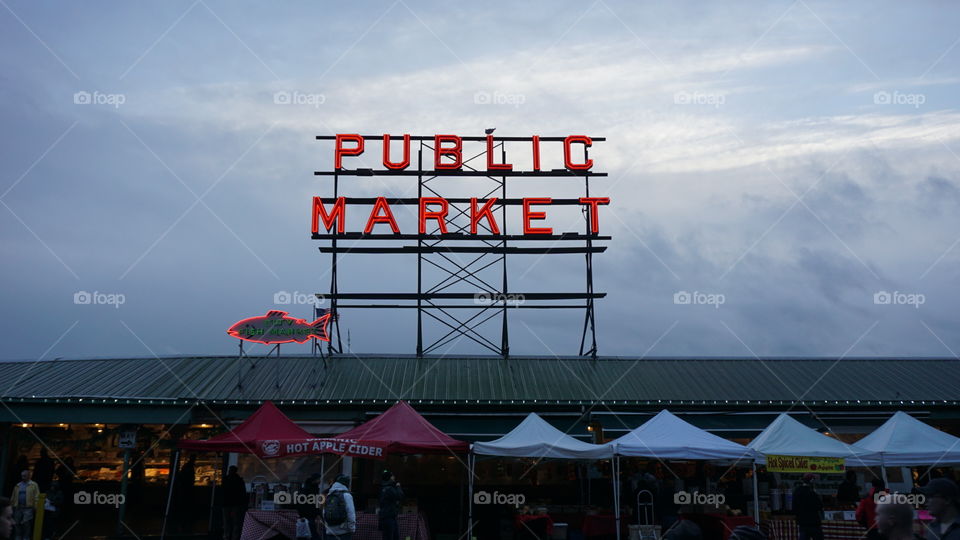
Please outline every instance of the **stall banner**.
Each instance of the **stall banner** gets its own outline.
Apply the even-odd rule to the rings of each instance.
[[[378,459],[382,460],[386,459],[386,447],[387,443],[379,441],[363,441],[329,438],[316,438],[312,439],[282,440],[262,440],[255,450],[258,456],[265,458],[275,458],[292,456],[313,455],[324,453],[332,453],[344,456]]]
[[[844,458],[805,456],[793,456],[767,455],[767,470],[771,472],[798,473],[819,473],[823,474],[842,473],[845,471],[845,462]]]

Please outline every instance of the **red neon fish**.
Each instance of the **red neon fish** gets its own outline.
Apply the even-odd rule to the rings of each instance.
[[[330,338],[326,328],[332,315],[328,312],[311,323],[303,319],[291,317],[284,311],[272,310],[267,312],[265,316],[252,317],[239,321],[226,331],[230,336],[243,340],[266,344],[274,344],[295,342],[304,343],[313,338],[323,341],[329,341]]]

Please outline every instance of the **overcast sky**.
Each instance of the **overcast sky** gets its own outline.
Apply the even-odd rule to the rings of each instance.
[[[640,6],[633,2],[370,2],[271,2],[43,3],[3,0],[0,4],[0,300],[5,309],[3,359],[234,353],[237,342],[224,331],[237,320],[278,308],[308,318],[310,306],[283,303],[284,296],[328,291],[330,260],[310,237],[310,197],[331,195],[330,181],[312,173],[332,166],[332,146],[313,137],[338,133],[480,134],[488,126],[505,136],[586,134],[608,138],[593,149],[596,170],[610,173],[592,184],[592,194],[611,197],[599,219],[609,250],[595,257],[595,289],[609,293],[596,307],[601,355],[951,355],[960,350],[958,267],[960,255],[960,6],[952,2],[844,2],[666,3]],[[511,342],[515,354],[572,354],[579,343],[582,314],[522,311],[511,317]],[[354,353],[414,352],[414,311],[342,312],[341,329],[349,332]],[[340,291],[415,291],[415,259],[365,255],[344,258]],[[518,258],[510,263],[510,286],[515,291],[556,291],[583,287],[582,256]],[[412,195],[410,181],[348,180],[348,195]],[[569,188],[556,181],[526,184],[513,193],[563,197]],[[547,223],[559,231],[580,230],[583,223],[553,213]],[[465,341],[440,352],[480,352]],[[485,194],[481,180],[460,193]],[[376,165],[379,144],[361,158]],[[291,345],[284,352],[308,353],[308,345]]]

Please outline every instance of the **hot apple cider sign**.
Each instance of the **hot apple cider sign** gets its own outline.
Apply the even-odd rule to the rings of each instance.
[[[595,164],[586,151],[597,140],[581,134],[562,137],[495,137],[489,134],[484,138],[442,134],[432,136],[390,135],[375,136],[354,134],[316,137],[334,141],[333,153],[334,171],[316,174],[369,176],[378,175],[471,176],[600,176],[605,174],[591,172]],[[321,225],[328,233],[345,234],[348,199],[341,196],[312,198],[312,234],[319,235]],[[438,234],[447,234],[451,201],[443,197],[418,197],[418,235],[427,234],[429,224]],[[522,208],[523,235],[554,235],[553,228],[544,225],[550,205],[560,203],[547,196],[523,198],[517,202]],[[498,197],[471,197],[469,201],[469,235],[477,235],[480,227],[495,235],[502,234],[494,211]],[[371,200],[363,234],[368,235],[389,230],[394,236],[411,231],[401,231],[388,198],[381,196]],[[507,142],[528,147],[530,164],[529,170],[519,170],[504,159],[497,159],[496,147]],[[574,203],[582,206],[588,214],[590,234],[599,234],[599,208],[610,203],[610,198],[585,196],[575,201],[563,200],[564,204]],[[377,142],[383,170],[364,169],[350,166],[351,159],[355,162]],[[464,140],[486,144],[485,162],[476,167],[467,163],[477,156],[464,156]],[[415,170],[411,170],[411,140],[418,140],[432,150],[432,156],[424,157],[420,152]],[[560,169],[540,170],[544,157],[559,158],[561,151],[564,168]],[[557,152],[555,156],[546,152]]]

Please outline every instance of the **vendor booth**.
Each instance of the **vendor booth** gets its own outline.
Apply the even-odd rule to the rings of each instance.
[[[960,438],[952,436],[916,419],[904,412],[898,410],[887,421],[871,433],[853,445],[861,450],[877,454],[883,466],[931,466],[960,464]]]
[[[642,425],[626,434],[604,445],[613,449],[617,457],[615,461],[618,477],[620,469],[620,457],[643,457],[659,460],[697,460],[730,465],[740,464],[747,466],[752,465],[757,455],[754,450],[710,433],[684,421],[666,410],[662,411]],[[708,504],[685,504],[681,509],[680,519],[695,521],[704,531],[705,536],[714,536],[711,532],[719,533],[725,539],[733,528],[739,525],[754,525],[754,518],[747,516],[730,516],[716,504],[710,509]],[[619,539],[621,531],[621,516],[617,515],[616,531]],[[637,501],[630,501],[631,505],[640,505],[639,496]],[[617,500],[619,508],[620,495],[618,490]]]
[[[854,512],[849,508],[842,508],[833,501],[833,495],[847,467],[867,467],[880,465],[878,453],[847,444],[806,426],[784,413],[780,415],[747,446],[758,452],[757,462],[766,465],[766,481],[754,487],[763,504],[761,515],[768,516],[762,524],[771,540],[795,540],[799,534],[792,507],[792,491],[805,473],[817,474],[821,495],[824,499],[825,519],[822,524],[825,540],[855,540],[863,537],[867,532],[854,518]]]
[[[613,450],[610,446],[586,443],[562,432],[545,421],[535,413],[530,413],[519,425],[502,437],[492,441],[474,443],[471,448],[470,463],[470,478],[468,490],[470,505],[468,525],[468,537],[473,537],[474,511],[474,486],[476,462],[477,455],[486,456],[523,458],[533,458],[538,461],[548,459],[577,460],[593,461],[613,458]],[[537,508],[528,513],[517,513],[515,519],[515,528],[522,531],[529,532],[534,536],[549,535],[553,533],[555,515],[551,515],[544,509]],[[568,523],[557,523],[556,526],[566,527]]]

